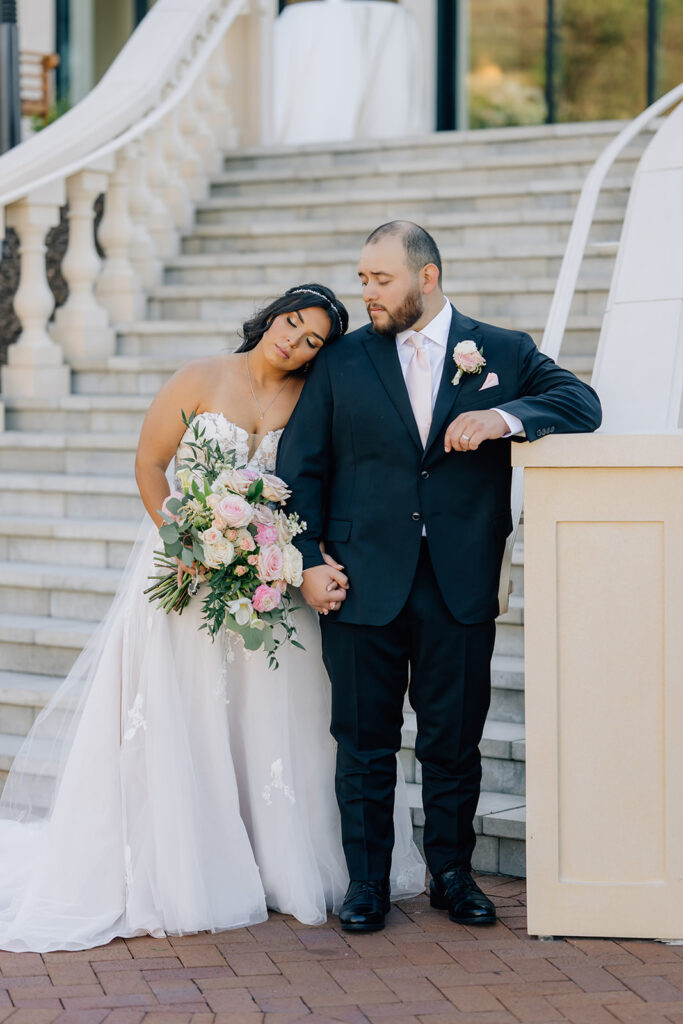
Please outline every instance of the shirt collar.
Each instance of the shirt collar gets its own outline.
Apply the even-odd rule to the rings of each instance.
[[[441,347],[446,348],[451,323],[452,313],[451,303],[445,298],[444,305],[437,315],[426,325],[419,332],[425,339]],[[396,336],[397,345],[401,345],[415,332],[412,328],[398,333]]]

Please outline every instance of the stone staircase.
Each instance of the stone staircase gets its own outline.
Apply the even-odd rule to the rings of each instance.
[[[285,151],[250,150],[231,155],[204,202],[197,203],[194,226],[182,236],[179,255],[167,262],[163,283],[149,294],[147,320],[118,326],[118,353],[101,364],[75,370],[68,398],[6,400],[6,431],[0,434],[0,775],[4,778],[22,737],[68,670],[110,602],[143,512],[132,474],[137,433],[152,394],[184,360],[236,345],[238,327],[255,306],[292,284],[315,279],[331,285],[348,305],[353,328],[366,320],[354,271],[364,236],[382,221],[399,217],[414,219],[434,233],[443,253],[445,291],[460,309],[477,318],[530,331],[540,341],[579,190],[590,165],[619,127],[616,123],[432,135],[423,139]],[[512,604],[498,624],[491,709],[483,742],[483,790],[476,823],[479,836],[475,865],[482,870],[524,875],[524,764],[523,543],[515,549]],[[616,164],[601,197],[560,360],[584,378],[590,375],[630,180],[644,140]],[[414,759],[415,719],[406,707],[403,755],[418,839],[423,820],[420,804],[420,767]]]

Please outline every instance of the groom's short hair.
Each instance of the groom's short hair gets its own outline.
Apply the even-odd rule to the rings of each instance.
[[[438,268],[440,279],[442,275],[442,264],[439,249],[433,237],[423,228],[414,222],[401,220],[396,220],[384,224],[373,230],[367,238],[365,244],[373,244],[386,235],[397,235],[402,239],[405,252],[407,265],[417,274],[426,264],[433,264]]]

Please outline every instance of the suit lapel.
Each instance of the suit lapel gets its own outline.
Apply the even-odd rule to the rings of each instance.
[[[414,443],[422,451],[422,445],[399,360],[395,338],[379,335],[369,327],[363,340],[364,346],[390,399],[401,417]]]
[[[425,447],[425,456],[436,440],[447,419],[452,420],[456,414],[456,407],[463,395],[472,386],[473,380],[480,380],[479,375],[463,374],[457,387],[451,383],[457,369],[453,361],[453,350],[460,341],[470,338],[479,344],[480,340],[478,336],[479,326],[476,322],[461,314],[452,306],[452,317],[441,379],[436,399],[430,430]]]

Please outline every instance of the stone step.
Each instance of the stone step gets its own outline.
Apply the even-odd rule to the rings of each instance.
[[[370,230],[383,221],[366,216],[354,217],[340,213],[336,218],[310,220],[293,217],[288,220],[258,222],[196,224],[181,235],[181,252],[185,254],[225,252],[242,253],[267,252],[282,248],[286,241],[298,250],[304,249],[311,254],[337,246],[359,252]],[[573,208],[567,205],[559,208],[538,209],[533,207],[521,210],[514,207],[503,209],[432,213],[419,208],[412,212],[420,224],[435,236],[440,246],[480,247],[498,245],[527,247],[542,244],[566,241],[573,219]],[[613,241],[619,237],[624,214],[624,203],[610,206],[600,204],[593,222],[590,242]]]
[[[150,291],[148,306],[150,317],[163,319],[224,320],[245,320],[274,297],[273,287],[261,283],[249,285],[163,285]],[[449,296],[458,307],[474,318],[499,323],[500,317],[517,318],[538,318],[548,311],[557,280],[551,277],[502,277],[497,279],[477,278],[457,282],[454,288],[447,288]],[[609,284],[607,275],[593,278],[584,278],[577,288],[572,306],[573,314],[602,316],[605,309]],[[368,321],[359,286],[352,291],[340,290],[337,295],[346,306],[353,323],[361,324]]]
[[[62,677],[9,671],[0,671],[0,734],[23,737],[27,734],[41,710],[54,694],[63,680]]]
[[[493,160],[488,152],[470,154],[466,151],[451,150],[447,158],[419,154],[403,159],[392,154],[369,155],[367,160],[359,164],[320,166],[313,163],[296,167],[270,164],[266,167],[233,169],[214,176],[211,182],[211,195],[216,196],[270,195],[295,194],[303,196],[344,188],[365,189],[380,186],[393,189],[405,186],[428,188],[456,184],[461,185],[559,178],[564,179],[585,178],[596,158],[596,152],[585,148],[570,150],[548,149],[499,154]],[[613,165],[613,174],[632,174],[645,144],[640,137]]]
[[[138,439],[137,434],[63,433],[12,430],[0,434],[0,470],[31,472],[52,472],[95,475],[132,475],[134,467],[134,457]],[[74,384],[78,378],[74,374]]]
[[[624,126],[623,120],[566,124],[497,128],[452,132],[438,132],[419,136],[377,140],[355,140],[343,143],[330,143],[292,147],[278,146],[245,148],[226,157],[225,170],[269,169],[285,168],[292,171],[314,167],[340,167],[366,164],[372,159],[410,160],[416,157],[444,160],[484,160],[492,164],[498,159],[507,159],[512,154],[547,153],[550,149],[560,156],[582,149],[596,158],[602,150]],[[651,125],[648,138],[654,129]]]
[[[502,793],[482,789],[474,821],[477,842],[473,860],[473,868],[478,871],[505,874],[521,877],[526,875],[525,854],[526,806],[524,796]],[[424,820],[421,785],[414,783],[408,785],[408,800],[412,810],[416,834],[416,840],[420,843]]]
[[[487,184],[451,185],[447,186],[359,189],[312,193],[303,196],[297,193],[286,192],[210,198],[196,203],[195,216],[197,225],[226,223],[232,225],[288,222],[296,214],[300,221],[325,221],[343,212],[350,218],[364,218],[371,227],[391,219],[402,218],[421,221],[426,215],[495,212],[511,209],[519,215],[528,210],[538,212],[575,207],[583,184],[583,176],[572,179],[525,180]],[[605,180],[598,204],[603,208],[625,205],[633,176],[614,176]]]
[[[47,615],[26,615],[0,612],[0,662],[4,670],[52,675],[67,673],[97,625],[95,621],[54,617]],[[492,667],[492,696],[490,716],[498,721],[519,723],[523,722],[523,658],[516,656],[494,656]]]
[[[50,516],[80,519],[98,517],[129,520],[142,517],[144,510],[134,479],[124,476],[107,476],[79,475],[67,473],[42,473],[39,477],[31,473],[15,471],[0,471],[0,515],[12,515],[20,505],[27,516]]]
[[[120,327],[118,337],[119,355],[104,363],[90,365],[93,371],[133,372],[141,377],[151,372],[174,372],[183,362],[196,357],[234,350],[240,343],[241,321],[234,320],[159,320],[139,321]],[[601,315],[572,315],[569,319],[563,342],[563,353],[595,353],[601,327]],[[540,344],[546,318],[534,315],[523,319],[502,315],[496,321],[499,326],[528,331]],[[355,317],[350,329],[367,324],[367,315]],[[74,387],[80,388],[80,373],[74,374]],[[154,364],[138,361],[147,358],[155,360]],[[134,393],[140,392],[136,383]]]
[[[473,864],[475,870],[524,876],[525,872],[524,852],[525,808],[524,798],[518,795],[482,790],[474,822],[477,841]],[[55,752],[49,740],[35,743],[32,761],[23,765],[34,808],[45,807],[48,803],[56,767],[49,757]],[[23,741],[23,735],[12,732],[0,732],[0,789],[4,786],[9,771]],[[407,783],[408,800],[412,811],[417,841],[421,845],[424,817],[422,806],[421,786],[416,783]]]
[[[25,515],[18,516],[14,515],[0,515],[0,558],[8,563],[25,562],[46,567],[76,565],[80,567],[100,568],[121,570],[125,565],[143,520],[109,520],[102,518],[29,517]]]
[[[113,434],[138,434],[145,413],[150,403],[150,396],[124,395],[120,394],[91,396],[73,394],[65,397],[14,398],[5,396],[6,427],[8,431],[45,431],[53,430],[60,433],[109,432]],[[104,512],[104,518],[111,518]]]
[[[359,250],[321,250],[313,255],[304,249],[294,250],[277,250],[267,253],[217,253],[180,256],[166,263],[164,283],[186,285],[216,284],[225,285],[251,285],[258,281],[271,287],[284,289],[291,286],[293,280],[308,281],[320,280],[331,288],[348,290],[357,285],[356,270]],[[525,247],[488,246],[480,248],[450,246],[441,250],[444,284],[471,278],[511,276],[557,277],[565,249],[562,243],[554,242]],[[583,275],[610,277],[615,255],[607,246],[587,250],[582,267]]]
[[[0,612],[22,615],[75,619],[98,622],[105,616],[111,604],[121,576],[120,569],[85,567],[78,565],[46,565],[33,562],[9,561],[0,561]]]

